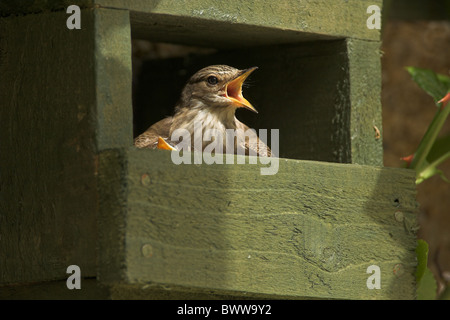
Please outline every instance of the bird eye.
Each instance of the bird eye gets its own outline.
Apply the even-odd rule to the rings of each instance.
[[[214,76],[209,76],[207,79],[208,84],[212,85],[216,85],[218,82],[218,78]]]

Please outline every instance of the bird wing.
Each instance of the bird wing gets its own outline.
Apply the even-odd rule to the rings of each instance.
[[[271,157],[272,155],[271,149],[261,140],[260,140],[256,134],[254,136],[250,137],[245,137],[245,141],[241,141],[241,147],[242,147],[246,150],[246,155],[248,155],[251,149],[257,156],[264,157]],[[245,133],[245,131],[249,130],[249,127],[238,120],[236,118],[237,125],[237,129],[242,129]]]
[[[158,141],[160,137],[164,139],[168,139],[171,125],[172,125],[173,119],[172,117],[168,117],[154,124],[150,127],[143,133],[137,137],[136,137],[134,141],[134,145],[139,148],[145,148],[156,149],[158,145]]]

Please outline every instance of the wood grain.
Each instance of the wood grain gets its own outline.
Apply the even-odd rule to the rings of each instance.
[[[58,12],[3,18],[0,23],[0,114],[3,124],[0,128],[1,199],[0,204],[0,253],[0,284],[44,281],[67,278],[66,268],[73,263],[80,266],[83,276],[96,277],[96,253],[98,196],[96,175],[97,151],[108,148],[132,145],[131,70],[129,16],[127,11],[99,9],[81,11],[82,30],[69,30],[66,26],[67,13]]]
[[[86,276],[95,276],[96,268],[96,217],[95,138],[92,122],[95,112],[95,73],[93,32],[94,28],[94,18],[91,11],[82,11],[83,30],[71,31],[66,28],[67,15],[62,13],[51,13],[3,18],[0,22],[0,46],[1,50],[0,67],[0,117],[2,121],[0,128],[0,176],[1,201],[0,206],[0,283],[23,283],[67,278],[66,269],[70,264],[78,264]]]
[[[372,40],[379,41],[380,31],[367,29],[366,20],[370,17],[366,9],[371,5],[377,5],[382,8],[382,0],[349,0],[342,3],[333,1],[282,0],[274,2],[270,1],[247,0],[245,5],[236,5],[235,1],[202,0],[81,0],[76,3],[83,8],[101,7],[127,10],[131,12],[133,31],[136,37],[150,38],[154,41],[173,42],[202,45],[209,45],[213,41],[216,46],[224,48],[299,42],[306,41],[349,38]],[[5,0],[0,3],[0,16],[61,10],[74,3],[68,0],[29,1]]]
[[[354,38],[379,41],[380,34],[379,30],[369,30],[366,26],[366,21],[369,17],[366,11],[369,6],[375,4],[382,8],[382,1],[352,0],[341,3],[330,1],[310,1],[284,0],[275,2],[252,0],[246,1],[245,5],[237,5],[232,1],[206,0],[183,1],[175,0],[156,0],[152,1],[142,0],[125,1],[119,0],[96,0],[95,3],[101,6],[130,10],[134,36],[138,38],[154,39],[154,41],[175,42],[211,46],[212,42],[215,47],[223,48],[290,43],[297,43],[301,41],[307,41],[348,38]],[[151,20],[152,24],[147,23]]]
[[[387,299],[414,298],[415,238],[413,231],[416,211],[414,175],[410,170],[381,168],[280,159],[279,172],[273,176],[260,176],[259,165],[175,165],[171,162],[170,153],[158,150],[137,150],[131,149],[102,152],[100,159],[100,187],[108,187],[102,194],[103,202],[119,201],[124,205],[100,208],[102,221],[121,212],[115,234],[121,245],[109,252],[121,257],[120,263],[105,270],[100,269],[100,274],[108,283],[122,282],[131,284],[150,283],[182,286],[242,294],[246,293],[304,298]],[[381,267],[382,290],[368,290],[366,268],[373,264]],[[394,266],[402,264],[401,276],[394,275]],[[115,244],[111,237],[101,243],[101,247]],[[403,217],[401,221],[395,220],[395,212],[401,210]],[[123,173],[120,180],[115,172],[114,167]]]

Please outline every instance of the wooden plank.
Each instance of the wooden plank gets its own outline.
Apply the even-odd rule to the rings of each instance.
[[[110,228],[109,237],[100,238],[101,260],[116,262],[99,266],[100,279],[108,283],[142,284],[147,283],[191,287],[238,295],[249,294],[273,297],[366,299],[412,299],[415,294],[415,238],[413,231],[416,211],[414,173],[408,170],[280,159],[278,174],[271,176],[260,176],[260,165],[173,165],[168,151],[125,149],[101,153],[99,175],[101,192],[100,220]],[[370,265],[378,265],[381,269],[381,290],[369,290],[365,284],[369,275],[365,272]]]
[[[91,7],[92,5],[92,0],[78,0],[74,3],[76,1],[68,0],[44,0],[46,1],[38,0],[2,0],[0,3],[0,16],[19,15],[31,14],[47,12],[54,11],[65,11],[68,6],[75,4],[82,8]]]
[[[128,146],[133,144],[132,86],[131,53],[131,39],[129,15],[127,11],[106,9],[94,9],[96,26],[94,37],[95,41],[96,93],[96,104],[97,110],[96,119],[96,141],[98,150]]]
[[[77,263],[85,276],[96,276],[96,247],[97,231],[96,216],[98,205],[96,179],[96,151],[106,148],[132,146],[131,67],[131,60],[129,15],[127,11],[103,9],[81,11],[82,30],[69,30],[66,26],[67,13],[59,12],[5,18],[0,21],[0,74],[0,116],[3,121],[0,131],[2,137],[0,157],[1,171],[0,188],[2,192],[0,223],[0,248],[4,258],[0,260],[0,283],[14,283],[61,279],[66,277],[66,267]]]
[[[372,40],[380,40],[380,30],[371,30],[366,27],[366,21],[369,16],[366,11],[370,5],[382,6],[382,0],[350,0],[346,2],[294,0],[271,1],[249,0],[244,5],[236,1],[202,0],[90,0],[84,0],[78,3],[82,7],[100,7],[130,10],[135,37],[151,38],[155,41],[184,43],[223,47],[263,45],[338,38],[354,38]],[[32,13],[53,10],[62,10],[73,3],[67,0],[29,1],[5,0],[0,5],[0,15]]]
[[[348,62],[347,79],[343,80],[347,83],[347,93],[343,93],[349,95],[350,109],[350,114],[349,141],[351,156],[351,163],[379,166],[383,166],[382,121],[381,92],[381,70],[380,47],[381,43],[377,42],[350,39],[346,40]],[[341,123],[342,112],[341,111],[342,107],[336,107],[335,117],[335,122]]]
[[[97,206],[95,167],[95,146],[93,121],[95,117],[95,100],[94,47],[94,17],[92,11],[82,11],[83,29],[75,31],[66,29],[67,14],[53,13],[3,18],[0,22],[0,116],[2,120],[0,149],[0,188],[1,192],[0,211],[0,251],[2,255],[0,262],[0,284],[62,279],[66,277],[66,268],[72,264],[78,264],[85,276],[96,276],[96,226],[95,213]]]
[[[206,44],[204,39],[208,39],[208,45],[212,41],[223,47],[285,43],[332,38],[345,38],[349,37],[373,40],[379,40],[379,31],[369,30],[366,26],[366,21],[369,16],[366,12],[368,7],[375,4],[382,8],[382,1],[352,0],[343,3],[332,1],[312,1],[284,0],[275,2],[254,0],[248,1],[243,5],[234,1],[202,0],[189,1],[165,0],[152,1],[144,0],[123,1],[119,0],[95,0],[97,4],[101,6],[127,9],[131,11],[136,37],[148,36],[158,41],[178,41],[193,43]],[[147,23],[152,20],[152,24]]]

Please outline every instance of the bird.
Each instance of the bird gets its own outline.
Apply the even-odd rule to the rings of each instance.
[[[236,154],[240,151],[247,155],[254,155],[266,157],[273,156],[270,148],[254,134],[244,135],[250,128],[236,118],[235,111],[239,108],[244,108],[256,113],[259,113],[242,94],[242,85],[251,73],[259,67],[253,67],[241,70],[227,65],[213,65],[204,68],[192,75],[182,90],[181,95],[175,107],[173,116],[163,119],[150,126],[147,130],[135,138],[134,145],[138,148],[176,150],[180,141],[171,140],[176,129],[182,129],[187,130],[191,137],[191,149],[200,145],[201,150],[195,151],[203,151],[210,141],[203,141],[195,146],[195,123],[201,123],[202,133],[209,129],[214,130],[220,134],[218,139],[222,138],[222,150],[215,150],[220,153],[232,153]],[[234,148],[227,149],[226,133],[228,129],[235,130]]]

